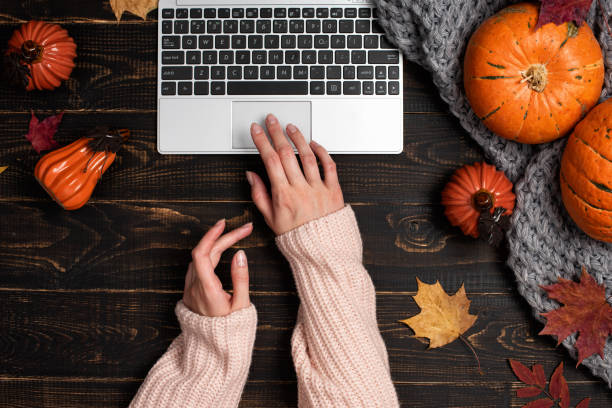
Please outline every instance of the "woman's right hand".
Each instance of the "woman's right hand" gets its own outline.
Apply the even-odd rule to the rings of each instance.
[[[272,145],[261,126],[255,123],[251,124],[251,135],[264,163],[271,185],[270,195],[261,178],[255,173],[247,171],[246,176],[251,186],[252,199],[270,227],[278,236],[313,220],[342,209],[345,206],[342,193],[338,180],[335,163],[325,149],[314,141],[308,144],[300,131],[290,123],[285,130],[298,151],[303,170],[299,166],[295,153],[276,117],[271,114],[266,117],[266,126],[272,140]],[[322,180],[317,163],[317,156],[323,168],[324,178]]]

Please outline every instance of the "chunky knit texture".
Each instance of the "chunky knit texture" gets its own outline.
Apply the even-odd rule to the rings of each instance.
[[[521,145],[498,137],[488,130],[471,110],[463,89],[463,57],[468,40],[477,27],[487,18],[515,1],[495,0],[374,0],[378,7],[380,21],[390,41],[397,45],[408,59],[421,65],[430,72],[443,100],[449,104],[450,111],[458,118],[461,124],[482,147],[488,160],[492,161],[514,181],[520,181],[516,186],[517,204],[513,214],[513,226],[508,235],[510,247],[508,263],[516,275],[519,291],[531,305],[537,319],[544,322],[541,313],[559,307],[557,303],[550,300],[540,286],[555,282],[558,277],[573,278],[579,276],[581,267],[585,265],[598,282],[606,285],[606,296],[612,296],[612,246],[593,240],[580,231],[566,213],[560,198],[558,176],[558,168],[565,140],[538,146]],[[612,90],[612,38],[608,33],[603,19],[612,9],[612,0],[593,1],[587,21],[599,40],[605,59],[605,84],[601,99],[607,98]],[[582,363],[612,386],[612,339],[608,339],[604,359],[594,355]],[[575,358],[575,333],[562,343]],[[606,10],[600,10],[600,2]]]
[[[301,301],[297,322],[292,339],[292,353],[298,380],[299,407],[332,407],[336,408],[375,407],[393,408],[399,406],[390,375],[386,349],[377,326],[375,304],[375,292],[371,279],[362,264],[362,243],[353,211],[348,206],[339,211],[308,223],[277,238],[277,244],[291,265]],[[224,408],[237,407],[248,374],[257,321],[255,307],[251,306],[224,317],[206,317],[195,314],[188,310],[181,301],[175,309],[183,332],[151,370],[131,404],[131,408],[164,408],[168,407]]]

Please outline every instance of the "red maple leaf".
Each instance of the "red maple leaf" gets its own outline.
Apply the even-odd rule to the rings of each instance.
[[[44,150],[49,150],[59,145],[53,138],[58,128],[63,116],[63,111],[57,115],[48,117],[41,121],[35,116],[33,110],[29,126],[29,131],[25,136],[30,142],[35,150],[39,153]]]
[[[556,300],[564,305],[558,309],[542,314],[548,321],[539,335],[548,334],[556,336],[559,344],[574,332],[578,332],[578,338],[576,345],[578,352],[578,361],[577,366],[586,358],[597,353],[604,359],[604,348],[607,337],[612,333],[612,306],[607,302],[604,286],[598,284],[587,272],[583,267],[580,283],[560,278],[558,283],[547,286],[542,286],[550,298]]]
[[[557,25],[572,21],[579,26],[583,23],[589,11],[593,0],[542,0],[538,21],[536,27],[537,28],[551,22]]]

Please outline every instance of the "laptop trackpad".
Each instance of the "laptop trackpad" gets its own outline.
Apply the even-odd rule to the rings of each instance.
[[[265,117],[270,113],[274,114],[279,120],[284,129],[288,123],[292,123],[298,127],[308,142],[311,140],[311,102],[307,101],[234,101],[232,104],[232,149],[255,149],[250,133],[250,125],[254,122],[258,123],[265,127]]]

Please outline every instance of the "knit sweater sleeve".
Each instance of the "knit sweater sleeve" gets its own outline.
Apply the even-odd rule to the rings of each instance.
[[[167,351],[152,368],[131,403],[130,408],[166,408],[170,407],[215,408],[237,407],[249,370],[257,323],[257,314],[253,305],[224,317],[211,317],[201,316],[190,311],[180,300],[175,310],[182,332],[173,342]]]
[[[342,209],[277,237],[277,244],[291,265],[301,302],[297,322],[292,339],[292,353],[298,379],[299,407],[399,407],[395,390],[391,379],[386,349],[377,325],[374,286],[362,263],[362,244],[355,216],[349,205]]]

